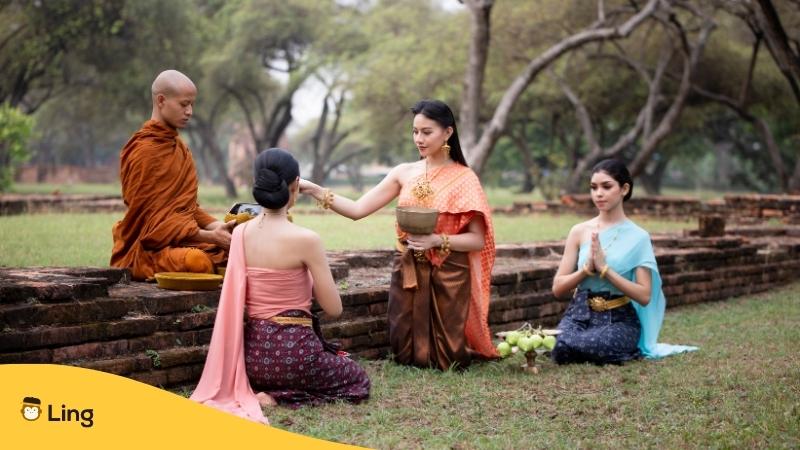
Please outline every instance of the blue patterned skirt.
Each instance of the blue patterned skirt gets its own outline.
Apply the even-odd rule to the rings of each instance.
[[[620,364],[626,361],[642,358],[638,346],[641,330],[641,325],[633,305],[629,303],[620,307],[602,312],[594,311],[589,307],[587,299],[598,294],[608,299],[608,292],[591,293],[587,290],[579,290],[573,298],[557,328],[562,331],[557,337],[557,343],[552,352],[552,359],[559,364],[590,362],[596,364]]]
[[[262,320],[249,318],[245,328],[245,358],[246,372],[254,391],[263,391],[273,397],[278,404],[295,408],[307,404],[312,405],[340,400],[356,403],[369,398],[370,381],[366,372],[357,362],[345,356],[340,356],[323,341],[311,327],[291,324],[279,324],[269,320]],[[292,309],[279,315],[291,317],[307,317],[306,313]]]

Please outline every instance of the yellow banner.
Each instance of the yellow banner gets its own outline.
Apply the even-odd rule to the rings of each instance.
[[[358,448],[303,436],[245,420],[160,389],[126,378],[98,371],[63,365],[13,365],[0,365],[0,429],[4,449],[8,448],[153,449],[159,448],[180,449],[196,449],[211,448],[218,450],[230,448],[331,449]]]

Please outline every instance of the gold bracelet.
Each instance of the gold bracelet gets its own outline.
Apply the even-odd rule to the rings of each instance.
[[[449,237],[445,234],[441,234],[440,236],[442,240],[440,247],[439,254],[443,257],[447,255],[451,252]]]
[[[582,268],[582,271],[588,276],[593,276],[597,273],[596,272],[589,271],[586,264],[584,264]]]
[[[323,209],[330,209],[333,203],[334,199],[334,195],[330,189],[325,189],[323,197],[317,201],[317,206]]]
[[[609,268],[608,264],[606,264],[601,271],[599,276],[601,277],[599,278],[605,278],[607,272]]]

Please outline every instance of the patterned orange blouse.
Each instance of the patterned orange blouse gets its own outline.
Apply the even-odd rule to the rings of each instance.
[[[485,228],[485,244],[482,250],[469,253],[471,292],[470,306],[465,331],[467,342],[472,350],[487,358],[493,358],[498,356],[492,342],[488,322],[488,313],[490,297],[491,274],[495,259],[495,243],[490,208],[478,177],[470,168],[456,163],[443,167],[435,172],[426,174],[435,195],[420,202],[412,193],[413,186],[426,175],[424,174],[402,187],[398,201],[398,206],[421,206],[435,208],[440,212],[434,234],[442,234],[453,235],[465,232],[470,221],[477,217],[483,218]],[[433,265],[440,266],[447,256],[443,256],[435,249],[431,249],[426,253]],[[399,241],[405,240],[406,233],[396,226]]]

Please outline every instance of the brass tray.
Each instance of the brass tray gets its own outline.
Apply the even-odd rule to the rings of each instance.
[[[159,288],[173,290],[196,291],[201,291],[216,290],[219,286],[223,279],[223,276],[218,274],[212,274],[185,272],[164,272],[154,274]]]

